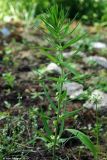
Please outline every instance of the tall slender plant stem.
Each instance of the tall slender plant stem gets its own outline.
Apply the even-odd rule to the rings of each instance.
[[[61,68],[61,74],[59,78],[60,78],[59,90],[58,97],[58,108],[56,122],[55,135],[54,141],[53,152],[53,160],[55,160],[55,156],[56,146],[58,138],[58,134],[59,124],[60,117],[59,119],[61,108],[62,108],[61,97],[63,89],[63,85],[64,81],[63,82],[64,76],[64,71],[62,66]],[[59,53],[61,56],[59,57],[61,57],[60,59],[63,63],[63,58],[60,51]]]
[[[100,152],[99,147],[99,123],[98,110],[98,102],[96,101],[95,105],[96,103],[96,142],[98,153],[99,153]],[[98,158],[98,154],[97,155],[97,160]]]

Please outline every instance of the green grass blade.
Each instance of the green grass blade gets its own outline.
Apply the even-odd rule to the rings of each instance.
[[[43,50],[43,55],[47,56],[48,58],[49,59],[53,62],[57,64],[58,62],[58,58],[57,60],[56,56],[51,55],[50,53],[46,52]]]
[[[36,131],[39,137],[36,137],[36,139],[39,139],[45,142],[46,143],[51,141],[50,137],[45,135],[45,134],[40,131]]]
[[[82,38],[83,38],[84,35],[80,36],[78,36],[68,41],[62,48],[62,50],[63,50],[72,45],[78,41]]]
[[[70,71],[70,73],[71,73],[76,76],[79,76],[80,74],[70,63],[62,62],[61,63],[62,65]]]
[[[42,110],[40,114],[44,127],[45,132],[46,130],[47,136],[51,137],[50,136],[52,135],[52,131],[50,130],[49,125],[47,121],[48,121],[46,115],[45,117],[45,112],[44,114]]]
[[[97,153],[98,155],[96,147],[94,145],[87,135],[86,135],[80,131],[79,131],[75,129],[66,129],[66,130],[74,135],[87,147],[93,154],[95,159],[97,158]]]
[[[40,83],[42,84],[44,91],[48,100],[51,105],[51,106],[57,113],[57,109],[54,103],[49,95],[46,87],[44,83],[45,82]]]
[[[65,113],[61,115],[60,120],[64,120],[70,117],[72,117],[77,114],[83,109],[81,108],[82,109],[78,109],[71,112],[65,112]]]

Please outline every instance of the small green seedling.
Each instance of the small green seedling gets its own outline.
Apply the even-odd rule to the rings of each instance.
[[[5,73],[2,75],[4,82],[5,80],[6,85],[7,85],[12,88],[14,87],[15,81],[15,76],[11,74],[13,73],[10,72],[9,73]]]
[[[43,100],[43,97],[44,93],[40,92],[35,92],[37,91],[31,93],[31,97],[32,99],[41,98],[39,99]]]
[[[80,75],[71,65],[65,62],[64,58],[62,53],[65,49],[74,44],[83,37],[83,35],[81,36],[79,35],[73,38],[74,39],[66,40],[69,38],[76,28],[72,30],[70,30],[71,26],[71,22],[66,20],[67,19],[67,15],[62,8],[60,10],[57,5],[55,5],[50,8],[47,12],[47,14],[42,15],[41,18],[42,22],[44,22],[46,29],[45,28],[46,37],[48,41],[51,46],[51,48],[47,48],[42,50],[47,57],[53,62],[57,64],[61,69],[61,73],[59,77],[58,78],[54,77],[50,77],[55,83],[57,91],[56,90],[56,95],[55,100],[56,98],[56,103],[54,102],[50,96],[49,91],[46,85],[43,80],[40,81],[43,88],[44,88],[45,94],[50,104],[49,110],[51,106],[51,108],[54,113],[54,117],[52,118],[50,112],[46,113],[41,109],[40,117],[41,117],[44,128],[38,132],[39,137],[44,141],[47,146],[53,149],[53,160],[57,159],[56,158],[56,151],[60,144],[65,142],[67,141],[66,137],[65,139],[62,138],[62,134],[65,130],[71,133],[79,139],[93,154],[95,158],[97,157],[97,153],[96,149],[94,145],[91,141],[88,136],[81,132],[75,129],[69,129],[65,127],[65,120],[77,114],[81,110],[79,109],[72,112],[66,112],[67,95],[66,91],[63,91],[63,86],[64,82],[68,80],[68,76],[71,72],[74,75]],[[48,52],[50,51],[54,51],[54,55]]]

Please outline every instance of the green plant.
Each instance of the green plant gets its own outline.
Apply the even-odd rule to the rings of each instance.
[[[80,19],[81,18],[83,22],[90,24],[90,23],[101,22],[103,26],[107,25],[106,21],[107,19],[107,4],[106,0],[90,0],[86,2],[86,0],[71,0],[73,1],[65,0],[27,0],[18,0],[20,1],[14,0],[9,1],[7,0],[3,0],[5,1],[0,1],[0,9],[1,7],[0,19],[4,19],[4,20],[8,18],[9,20],[9,16],[15,19],[21,19],[25,20],[25,24],[27,21],[27,25],[32,21],[34,17],[32,14],[33,12],[35,16],[36,15],[40,14],[43,11],[48,7],[53,5],[54,2],[57,2],[59,6],[60,5],[62,4],[63,7],[67,9],[70,8],[69,17],[73,18],[78,12],[79,14],[78,18]],[[30,17],[30,22],[29,19],[29,15]],[[31,11],[35,10],[34,11],[34,12]]]
[[[37,137],[36,137],[37,123],[37,109],[33,107],[31,108],[30,108],[26,115],[28,115],[28,119],[25,118],[25,116],[22,110],[21,114],[16,115],[12,115],[8,112],[0,112],[0,120],[4,121],[3,126],[0,127],[0,160],[5,159],[19,159],[23,160],[28,159],[28,153],[33,151],[33,145],[35,145],[35,141]],[[20,109],[18,108],[20,107],[21,110],[21,106],[19,106],[16,108]],[[31,129],[32,127],[32,131]]]
[[[5,116],[6,114],[3,115],[6,117],[4,117],[6,121],[6,124],[4,124],[3,129],[1,126],[0,131],[0,159],[8,158],[12,157],[17,158],[19,155],[16,153],[20,152],[20,154],[20,158],[23,153],[21,153],[20,151],[22,151],[22,146],[20,145],[20,141],[22,144],[22,136],[25,129],[25,127],[21,118],[15,118],[9,115]]]
[[[55,5],[48,10],[47,12],[48,13],[41,16],[41,20],[44,22],[46,29],[46,34],[45,36],[49,42],[51,46],[51,48],[46,48],[46,51],[42,50],[47,57],[61,68],[61,73],[59,77],[49,77],[49,79],[53,80],[55,83],[57,92],[55,97],[56,103],[51,99],[48,89],[43,80],[41,78],[40,82],[43,88],[44,88],[45,94],[50,104],[49,110],[47,114],[41,109],[40,115],[44,127],[43,131],[38,131],[39,138],[41,138],[45,143],[48,147],[53,149],[53,160],[57,159],[56,158],[56,150],[60,145],[60,143],[64,143],[67,139],[61,138],[62,134],[65,130],[72,133],[75,136],[89,149],[93,154],[96,159],[97,155],[97,152],[95,147],[87,135],[75,129],[69,129],[65,127],[65,120],[70,117],[74,116],[76,114],[81,110],[79,109],[72,112],[66,112],[67,95],[66,91],[63,90],[63,86],[65,82],[68,78],[68,75],[72,73],[74,75],[79,75],[79,74],[70,64],[65,62],[62,52],[65,49],[74,44],[83,37],[79,35],[71,39],[66,42],[66,40],[73,32],[76,28],[71,31],[70,30],[71,21],[66,21],[66,17],[67,15],[62,8],[60,10],[57,5]],[[54,55],[48,53],[48,50],[53,51],[57,54]],[[54,111],[54,116],[52,120],[51,115],[51,114],[50,110]],[[48,124],[53,123],[53,127]]]
[[[32,99],[39,98],[42,100],[43,100],[42,94],[43,95],[45,94],[41,92],[35,92],[37,91],[31,93],[31,97]]]
[[[3,79],[8,86],[13,88],[13,87],[15,83],[15,76],[11,74],[13,73],[10,72],[9,73],[5,73],[2,75]]]
[[[5,1],[0,1],[0,9],[1,7],[0,15],[0,19],[5,20],[3,21],[8,20],[12,18],[15,20],[19,19],[22,20],[23,20],[27,27],[29,27],[29,23],[35,22],[34,21],[35,15],[41,13],[42,9],[43,10],[49,6],[49,0],[43,0],[45,1],[39,0],[18,0],[20,1],[14,0],[9,1],[7,0],[3,0]]]
[[[58,3],[59,4],[61,3],[65,8],[69,8],[70,10],[69,15],[71,18],[75,16],[75,14],[79,13],[79,14],[78,18],[80,19],[81,17],[81,19],[84,23],[91,24],[95,23],[96,22],[100,22],[100,21],[102,17],[102,20],[106,19],[107,15],[106,17],[107,10],[106,7],[107,9],[106,4],[107,4],[106,0],[88,0],[90,1],[82,0],[73,0],[71,1],[67,0],[69,1],[65,0],[56,0]]]
[[[99,118],[98,112],[99,114],[98,110],[99,112],[98,104],[101,99],[101,97],[99,96],[94,96],[93,97],[92,96],[94,103],[96,107],[96,122],[95,126],[94,131],[96,138],[96,142],[98,153],[99,155],[100,151],[100,143],[99,136],[101,125]],[[97,157],[98,159],[98,154]]]

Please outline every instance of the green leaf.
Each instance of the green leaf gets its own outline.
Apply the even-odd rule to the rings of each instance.
[[[88,74],[82,74],[80,75],[81,74],[78,75],[73,77],[72,80],[76,81],[81,83],[85,81],[83,80],[89,79],[91,77],[91,73],[90,75]]]
[[[95,159],[97,158],[97,153],[98,155],[96,147],[94,145],[88,136],[83,133],[82,132],[75,129],[65,129],[69,132],[70,132],[74,135],[87,147],[93,154]]]
[[[57,63],[58,63],[58,60],[54,54],[54,56],[47,52],[46,53],[43,49],[43,54],[49,58],[52,62]]]
[[[44,83],[45,82],[41,82],[42,85],[45,93],[48,100],[51,105],[51,106],[57,113],[57,109],[54,103],[49,95],[46,87]]]
[[[83,36],[78,36],[68,41],[62,48],[62,50],[63,50],[72,45],[81,39]]]
[[[40,137],[36,137],[36,139],[39,139],[45,142],[46,142],[46,143],[51,141],[50,137],[45,135],[45,134],[40,131],[36,130],[38,131],[36,131],[39,136]]]
[[[55,48],[50,47],[52,48],[50,48],[38,46],[38,47],[33,46],[35,50],[36,49],[39,49],[43,51],[46,51],[44,50],[49,51],[55,51]]]
[[[82,108],[71,112],[65,112],[65,113],[61,115],[60,120],[64,120],[70,117],[72,117],[77,114],[82,110]]]
[[[40,114],[44,127],[45,132],[46,131],[47,136],[49,136],[49,138],[52,134],[51,129],[50,131],[49,125],[47,121],[48,121],[47,118],[43,112],[42,110]]]
[[[63,91],[60,97],[60,103],[66,100],[67,94],[67,92],[65,91]]]
[[[81,74],[69,63],[65,62],[61,62],[62,65],[67,68],[70,72],[71,73],[76,76],[79,76]]]
[[[59,138],[59,143],[65,143],[68,139],[69,138]]]
[[[49,77],[48,79],[53,81],[58,82],[59,78],[60,77],[56,78],[58,77]]]
[[[4,119],[9,116],[8,113],[4,112],[0,112],[0,120]]]

